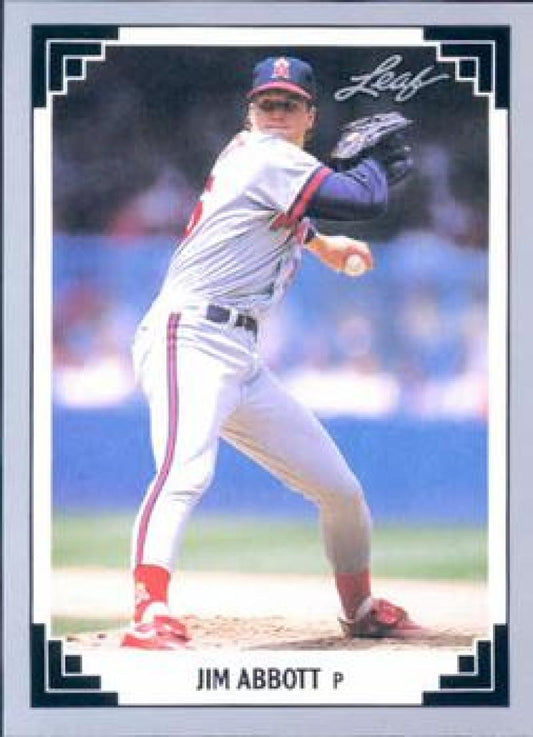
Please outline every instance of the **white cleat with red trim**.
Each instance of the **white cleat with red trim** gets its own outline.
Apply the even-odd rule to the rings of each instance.
[[[135,624],[125,633],[121,642],[121,647],[127,647],[148,650],[180,650],[191,648],[190,642],[191,638],[184,623],[177,619],[168,615],[155,615],[152,620]]]

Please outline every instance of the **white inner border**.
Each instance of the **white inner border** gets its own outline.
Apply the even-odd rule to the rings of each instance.
[[[47,91],[47,108],[34,110],[34,294],[33,399],[34,406],[33,477],[33,614],[35,622],[50,623],[51,560],[52,398],[52,273],[53,255],[52,204],[52,94]],[[491,93],[489,117],[490,166],[489,311],[489,387],[490,391],[488,468],[489,476],[489,586],[490,610],[493,623],[507,622],[507,382],[508,346],[507,342],[508,252],[508,111],[495,109],[494,97]],[[118,41],[100,41],[102,45],[251,46],[286,45],[377,46],[438,46],[439,42],[424,42],[422,28],[351,28],[139,27],[120,28]],[[420,690],[387,692],[383,687],[383,671],[372,689],[366,672],[364,699],[352,694],[350,703],[420,703]],[[429,675],[424,671],[424,689],[437,688],[437,675],[443,672],[456,672],[456,657],[443,652],[443,660],[431,664],[431,670],[437,669],[432,683],[427,682]],[[177,700],[175,689],[170,696],[161,692],[160,677],[153,703],[194,703],[193,695]],[[105,657],[101,666],[114,673],[120,683],[125,671],[131,672],[131,664],[125,669],[115,660],[106,664]],[[385,667],[389,674],[400,668],[395,678],[402,678],[401,658],[396,660],[391,652]],[[351,653],[345,667],[358,668],[365,661],[364,656]],[[124,701],[147,703],[147,694],[137,695],[128,691]],[[335,703],[336,693],[319,696],[322,703]],[[275,704],[284,702],[280,695],[274,695],[271,702],[262,693],[261,700]],[[174,689],[178,686],[175,675],[167,681]],[[102,686],[117,689],[117,680]],[[313,653],[313,661],[320,659],[321,654]],[[328,655],[322,654],[325,663],[329,662]],[[344,653],[335,657],[345,661]],[[241,703],[250,703],[245,697]]]

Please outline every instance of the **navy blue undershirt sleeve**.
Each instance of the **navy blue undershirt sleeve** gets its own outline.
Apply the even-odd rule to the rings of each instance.
[[[312,197],[306,210],[308,216],[320,219],[341,220],[361,220],[373,218],[383,213],[386,209],[388,197],[388,185],[384,168],[374,159],[366,158],[355,167],[342,173],[333,172],[327,176]]]

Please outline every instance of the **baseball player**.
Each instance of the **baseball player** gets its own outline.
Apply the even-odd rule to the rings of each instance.
[[[312,413],[291,397],[264,364],[257,350],[257,335],[264,317],[285,292],[295,275],[304,248],[332,269],[361,273],[373,267],[369,245],[342,235],[323,235],[313,226],[311,217],[350,221],[374,218],[385,210],[389,189],[387,161],[369,155],[348,171],[337,173],[303,150],[305,141],[315,122],[315,82],[312,67],[298,58],[270,57],[256,64],[248,100],[247,128],[236,135],[218,156],[182,240],[172,257],[161,291],[139,326],[132,349],[136,374],[149,402],[152,444],[157,471],[147,490],[133,528],[131,560],[135,587],[134,621],[122,639],[123,646],[168,650],[182,648],[189,638],[185,625],[169,613],[167,594],[187,520],[213,477],[220,436],[258,463],[291,488],[318,505],[325,550],[332,567],[342,610],[340,625],[349,637],[407,637],[420,630],[401,607],[371,596],[370,553],[371,520],[361,485],[326,431]]]

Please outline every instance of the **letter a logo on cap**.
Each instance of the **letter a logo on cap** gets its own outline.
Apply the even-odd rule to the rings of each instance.
[[[272,78],[279,78],[290,79],[290,65],[288,60],[284,57],[281,57],[275,60],[273,67]]]

